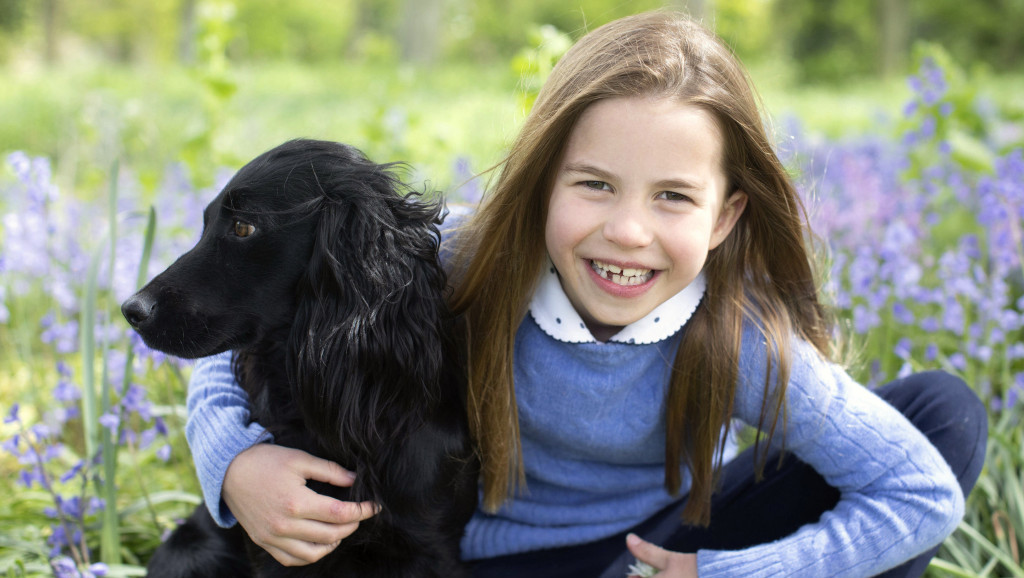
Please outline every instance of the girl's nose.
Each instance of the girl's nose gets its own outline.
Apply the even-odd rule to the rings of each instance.
[[[621,203],[611,211],[606,220],[603,229],[604,238],[624,248],[639,248],[647,246],[652,242],[654,237],[652,224],[646,212],[639,208],[625,203]]]

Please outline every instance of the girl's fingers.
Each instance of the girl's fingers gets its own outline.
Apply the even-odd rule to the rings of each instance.
[[[361,522],[373,516],[379,512],[379,507],[371,501],[357,502],[348,502],[313,493],[305,502],[304,511],[298,515],[305,519],[333,525],[344,525]]]
[[[337,547],[339,543],[323,544],[296,541],[290,541],[280,547],[276,546],[265,547],[266,551],[276,560],[284,566],[304,566],[318,561]]]
[[[275,542],[277,546],[284,548],[286,543],[292,542],[300,544],[309,544],[318,546],[329,545],[334,545],[351,535],[359,526],[358,522],[343,524],[330,524],[308,520],[304,520],[289,527],[287,531],[277,536]]]
[[[351,486],[355,479],[355,475],[351,472],[343,468],[338,464],[332,461],[322,459],[306,454],[299,467],[300,474],[307,479],[311,479],[337,486],[346,487]]]

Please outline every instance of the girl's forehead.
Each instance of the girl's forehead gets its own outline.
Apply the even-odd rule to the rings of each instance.
[[[587,106],[577,120],[569,137],[578,130],[581,124],[622,125],[641,124],[645,126],[662,126],[686,130],[693,127],[683,127],[678,123],[673,121],[685,118],[703,126],[720,141],[721,134],[716,117],[704,107],[667,96],[626,96],[602,99]]]
[[[717,187],[717,182],[724,181],[721,132],[713,116],[703,108],[671,99],[630,97],[607,99],[594,103],[585,110],[571,132],[562,161],[563,169],[582,166],[596,168],[602,173],[639,183],[650,183],[672,181],[701,183]]]

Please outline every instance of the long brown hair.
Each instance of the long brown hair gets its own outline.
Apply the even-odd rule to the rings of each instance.
[[[465,315],[469,332],[468,403],[471,427],[481,453],[485,509],[496,510],[524,481],[513,373],[514,340],[545,259],[544,235],[548,198],[563,149],[578,118],[588,106],[605,98],[663,96],[710,112],[723,136],[723,169],[728,180],[728,194],[738,190],[748,194],[747,207],[728,238],[710,253],[704,269],[708,285],[702,303],[689,322],[677,353],[666,400],[667,424],[665,486],[673,494],[681,489],[681,465],[687,466],[693,479],[683,517],[690,523],[708,524],[711,498],[725,443],[721,432],[731,420],[744,318],[754,319],[765,339],[769,362],[759,428],[770,439],[779,420],[790,366],[789,337],[794,331],[828,358],[830,329],[825,310],[817,298],[817,288],[807,244],[804,209],[765,132],[753,90],[742,65],[713,34],[680,14],[653,12],[620,19],[585,35],[556,65],[502,165],[493,189],[460,237],[452,307]],[[771,388],[773,372],[780,386]]]

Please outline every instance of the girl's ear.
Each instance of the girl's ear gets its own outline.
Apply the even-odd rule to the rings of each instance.
[[[726,239],[732,230],[742,214],[747,204],[748,197],[746,193],[741,190],[737,189],[726,198],[723,206],[711,235],[709,250],[714,249]]]

